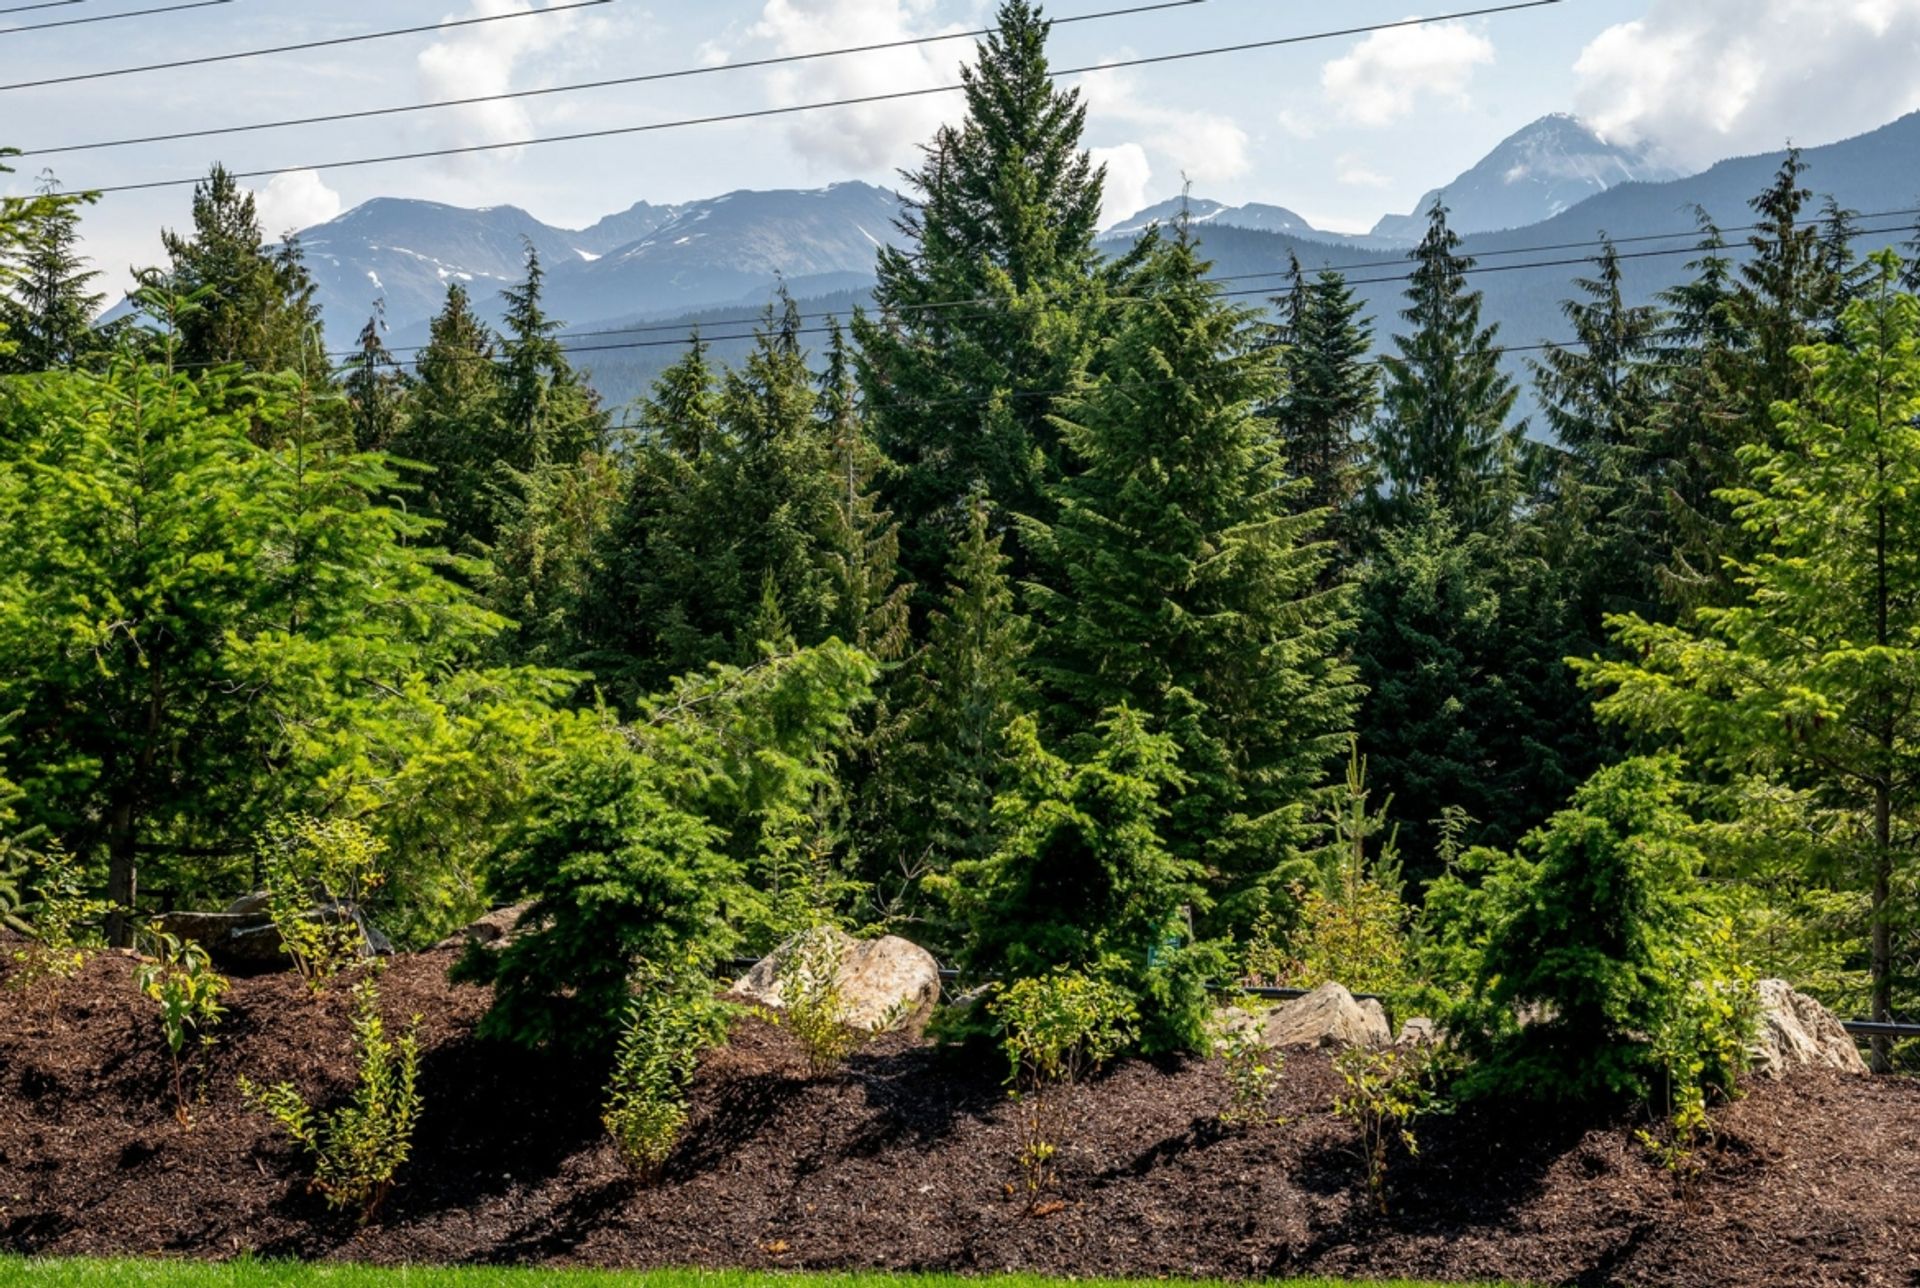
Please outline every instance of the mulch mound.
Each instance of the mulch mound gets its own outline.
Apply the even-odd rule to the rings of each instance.
[[[306,1191],[304,1161],[236,1092],[236,1079],[291,1080],[312,1098],[339,1097],[352,1077],[346,989],[313,997],[290,976],[238,980],[216,1046],[197,1060],[198,1103],[190,1130],[174,1121],[158,1021],[134,992],[129,958],[103,954],[50,997],[0,991],[0,1252],[59,1255],[259,1256],[397,1262],[1036,1272],[1075,1276],[1382,1276],[1575,1284],[1920,1286],[1920,1083],[1820,1075],[1761,1085],[1719,1114],[1704,1176],[1683,1194],[1631,1138],[1636,1124],[1475,1109],[1421,1124],[1419,1158],[1395,1161],[1385,1217],[1368,1198],[1351,1128],[1330,1112],[1338,1078],[1322,1054],[1291,1054],[1276,1105],[1285,1123],[1243,1130],[1219,1125],[1227,1094],[1218,1069],[1200,1061],[1128,1062],[1078,1093],[1058,1193],[1033,1211],[1018,1189],[1018,1125],[993,1059],[889,1038],[855,1057],[841,1076],[813,1080],[784,1032],[747,1020],[701,1070],[688,1137],[657,1183],[641,1186],[626,1175],[598,1124],[600,1072],[473,1039],[486,991],[447,983],[450,951],[397,959],[382,984],[389,1017],[421,1016],[423,1115],[414,1155],[378,1221],[363,1229]]]

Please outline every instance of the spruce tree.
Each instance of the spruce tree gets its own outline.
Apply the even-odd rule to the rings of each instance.
[[[878,500],[874,482],[883,462],[869,439],[844,333],[836,320],[831,326],[826,369],[821,380],[819,406],[835,488],[835,527],[830,558],[835,597],[830,623],[836,635],[882,662],[898,661],[910,646],[908,600],[911,588],[900,578],[898,529]]]
[[[349,406],[355,449],[364,452],[387,450],[400,436],[413,379],[394,359],[383,341],[386,327],[383,301],[377,306],[360,333],[355,353],[342,364],[341,388]]]
[[[1357,693],[1341,652],[1348,620],[1344,594],[1320,589],[1327,548],[1311,541],[1321,515],[1296,513],[1275,428],[1256,411],[1273,397],[1272,366],[1258,344],[1252,313],[1223,302],[1185,226],[1142,266],[1142,292],[1102,356],[1102,377],[1063,405],[1058,420],[1075,470],[1057,489],[1058,520],[1029,528],[1041,573],[1031,598],[1043,627],[1034,665],[1057,737],[1090,736],[1112,708],[1128,707],[1176,741],[1184,791],[1166,803],[1165,840],[1174,854],[1213,872],[1227,917],[1248,920],[1273,897],[1284,860],[1311,847],[1312,795],[1345,746]]]
[[[49,176],[40,185],[41,200],[26,205],[17,230],[18,244],[10,253],[5,291],[0,293],[0,321],[16,348],[11,355],[0,356],[0,371],[24,373],[76,366],[104,352],[108,343],[93,327],[105,295],[90,288],[100,274],[87,267],[88,261],[78,252],[80,212],[89,197],[63,195]]]
[[[500,478],[495,466],[505,453],[507,441],[504,401],[492,333],[473,311],[466,289],[457,282],[450,285],[445,305],[430,325],[429,342],[417,357],[417,384],[409,401],[407,422],[393,445],[394,454],[428,467],[418,482],[424,509],[442,522],[444,543],[456,551],[471,552],[493,544]]]
[[[1482,294],[1469,288],[1466,276],[1475,261],[1459,253],[1460,239],[1448,226],[1446,206],[1436,199],[1425,238],[1411,256],[1415,265],[1407,290],[1407,307],[1402,314],[1411,331],[1394,337],[1396,352],[1380,359],[1386,375],[1382,417],[1373,440],[1381,477],[1378,499],[1389,520],[1429,494],[1471,528],[1482,529],[1498,524],[1510,513],[1516,497],[1518,459],[1524,442],[1523,428],[1508,426],[1519,389],[1502,370],[1497,324],[1482,326]]]
[[[604,449],[607,419],[596,395],[570,363],[557,337],[565,324],[547,315],[543,302],[545,274],[536,249],[529,243],[526,248],[526,276],[522,283],[503,292],[506,308],[500,346],[502,405],[505,433],[503,462],[513,469],[525,471],[550,462],[571,463],[589,452]]]
[[[1052,393],[1071,386],[1086,366],[1106,314],[1103,286],[1124,276],[1129,260],[1105,263],[1095,246],[1104,176],[1082,148],[1086,109],[1078,90],[1063,89],[1050,77],[1046,49],[1050,25],[1030,0],[1005,0],[975,66],[964,69],[966,119],[937,133],[922,167],[906,176],[913,195],[899,226],[908,244],[879,252],[874,316],[857,318],[854,327],[875,441],[891,462],[884,500],[902,524],[903,559],[910,578],[929,591],[945,583],[950,552],[965,530],[969,497],[982,494],[998,514],[1046,515],[1048,482],[1059,473]]]
[[[168,267],[143,270],[141,281],[197,305],[183,314],[174,361],[185,366],[241,365],[252,371],[295,371],[317,380],[328,371],[313,283],[304,266],[298,242],[291,237],[276,247],[265,243],[254,199],[223,166],[216,165],[194,192],[191,234],[166,231],[161,238],[169,260]]]
[[[1325,272],[1309,281],[1295,257],[1291,263],[1291,288],[1279,304],[1286,319],[1279,346],[1281,393],[1272,412],[1290,474],[1305,481],[1295,503],[1299,511],[1323,514],[1322,533],[1334,542],[1340,564],[1356,556],[1350,531],[1351,510],[1365,483],[1361,436],[1379,404],[1378,368],[1367,358],[1372,346],[1371,325],[1360,317],[1364,307],[1339,273]]]

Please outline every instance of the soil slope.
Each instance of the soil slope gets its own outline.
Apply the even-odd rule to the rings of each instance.
[[[351,1071],[345,989],[314,998],[287,976],[237,981],[217,1046],[200,1062],[200,1104],[190,1131],[173,1121],[158,1023],[134,992],[130,959],[103,955],[49,1000],[0,991],[0,1251],[42,1254],[260,1255],[360,1261],[1037,1271],[1068,1275],[1403,1275],[1421,1278],[1633,1285],[1920,1285],[1920,1083],[1820,1075],[1763,1085],[1719,1114],[1704,1178],[1684,1196],[1631,1139],[1634,1121],[1591,1123],[1478,1110],[1422,1123],[1420,1158],[1396,1163],[1386,1217],[1367,1201],[1350,1128],[1330,1113],[1337,1079],[1324,1055],[1291,1055],[1277,1106],[1287,1122],[1242,1132],[1217,1125],[1227,1094],[1218,1070],[1203,1062],[1127,1063],[1080,1093],[1060,1194],[1035,1217],[1013,1193],[1018,1132],[993,1064],[893,1038],[858,1055],[840,1078],[813,1081],[784,1033],[748,1020],[701,1071],[689,1137],[656,1186],[629,1181],[598,1128],[599,1073],[473,1040],[486,992],[447,984],[444,951],[396,960],[384,984],[389,1017],[421,1016],[425,1111],[414,1155],[380,1220],[363,1230],[305,1191],[303,1161],[235,1091],[236,1078],[292,1079],[314,1098],[341,1095]]]

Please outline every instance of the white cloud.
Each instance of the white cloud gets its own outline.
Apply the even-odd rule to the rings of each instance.
[[[817,169],[840,174],[884,170],[912,162],[915,148],[929,139],[941,123],[958,115],[960,96],[956,94],[892,100],[796,116],[786,129],[792,148]],[[766,0],[760,19],[747,33],[751,39],[770,43],[772,54],[787,55],[850,46],[882,43],[967,29],[931,23],[937,0]],[[958,82],[958,67],[974,53],[970,42],[956,40],[814,61],[775,71],[766,80],[775,106],[870,96]]]
[[[1457,22],[1385,30],[1369,35],[1344,56],[1327,63],[1322,70],[1322,91],[1342,117],[1362,125],[1382,128],[1413,113],[1423,100],[1438,100],[1464,107],[1470,101],[1468,93],[1476,68],[1495,62],[1494,45],[1483,36]]]
[[[287,233],[298,232],[332,220],[342,212],[343,202],[340,194],[327,186],[315,170],[305,169],[273,176],[264,188],[255,191],[256,206],[262,231],[269,239],[276,239]]]
[[[1348,186],[1377,189],[1390,188],[1393,180],[1366,165],[1365,159],[1356,154],[1348,153],[1340,156],[1336,163],[1336,177],[1338,182]]]
[[[1728,155],[1778,148],[1788,140],[1817,145],[1876,127],[1920,107],[1920,0],[1655,0],[1644,18],[1610,27],[1588,45],[1576,64],[1578,110],[1609,138],[1626,143],[1653,141],[1684,162],[1703,166]]]
[[[1153,172],[1146,150],[1137,143],[1128,143],[1113,147],[1090,149],[1094,164],[1106,166],[1106,179],[1101,216],[1101,227],[1109,227],[1145,208],[1149,203],[1147,195]]]
[[[1085,77],[1084,92],[1090,108],[1090,120],[1096,127],[1116,123],[1129,127],[1145,150],[1163,158],[1188,179],[1199,185],[1235,179],[1251,169],[1248,135],[1233,118],[1218,113],[1164,106],[1140,90],[1134,77],[1122,72],[1103,72]]]
[[[416,68],[424,95],[431,101],[485,97],[528,87],[516,82],[528,61],[558,51],[562,56],[558,63],[576,65],[589,59],[606,33],[607,23],[570,11],[548,16],[486,23],[455,30],[419,53]],[[472,104],[431,114],[446,131],[445,141],[452,146],[498,143],[533,137],[537,131],[524,99]],[[467,11],[457,17],[486,17],[555,7],[561,0],[550,0],[544,5],[527,0],[471,0]]]
[[[1317,137],[1320,129],[1320,122],[1315,116],[1288,108],[1280,111],[1276,118],[1277,123],[1284,132],[1294,138],[1302,140],[1310,140]]]

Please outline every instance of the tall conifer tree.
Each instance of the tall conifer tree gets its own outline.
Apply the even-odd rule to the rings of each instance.
[[[384,451],[393,445],[401,430],[412,380],[386,347],[384,337],[386,329],[384,303],[380,301],[360,333],[356,350],[342,365],[341,389],[347,398],[356,451]]]
[[[1351,510],[1364,485],[1362,433],[1379,405],[1378,369],[1368,356],[1372,345],[1371,326],[1360,317],[1364,307],[1340,275],[1328,272],[1309,280],[1295,258],[1292,262],[1292,287],[1280,303],[1286,320],[1280,340],[1281,393],[1272,413],[1290,474],[1305,481],[1295,503],[1300,510],[1324,513],[1322,532],[1334,542],[1342,563],[1355,556],[1350,532]]]
[[[105,295],[91,288],[99,274],[78,251],[80,211],[87,198],[61,194],[50,177],[39,186],[42,200],[25,205],[18,230],[18,243],[9,256],[6,290],[0,293],[0,320],[16,350],[9,356],[0,356],[0,371],[31,372],[75,366],[107,349],[107,342],[93,327]]]
[[[430,325],[429,342],[416,359],[418,384],[410,401],[407,424],[393,446],[395,454],[429,467],[419,484],[426,510],[444,523],[443,539],[453,550],[466,551],[492,544],[499,478],[494,466],[503,454],[505,441],[504,398],[495,358],[494,336],[473,310],[466,289],[458,281],[450,285],[445,305]]]

